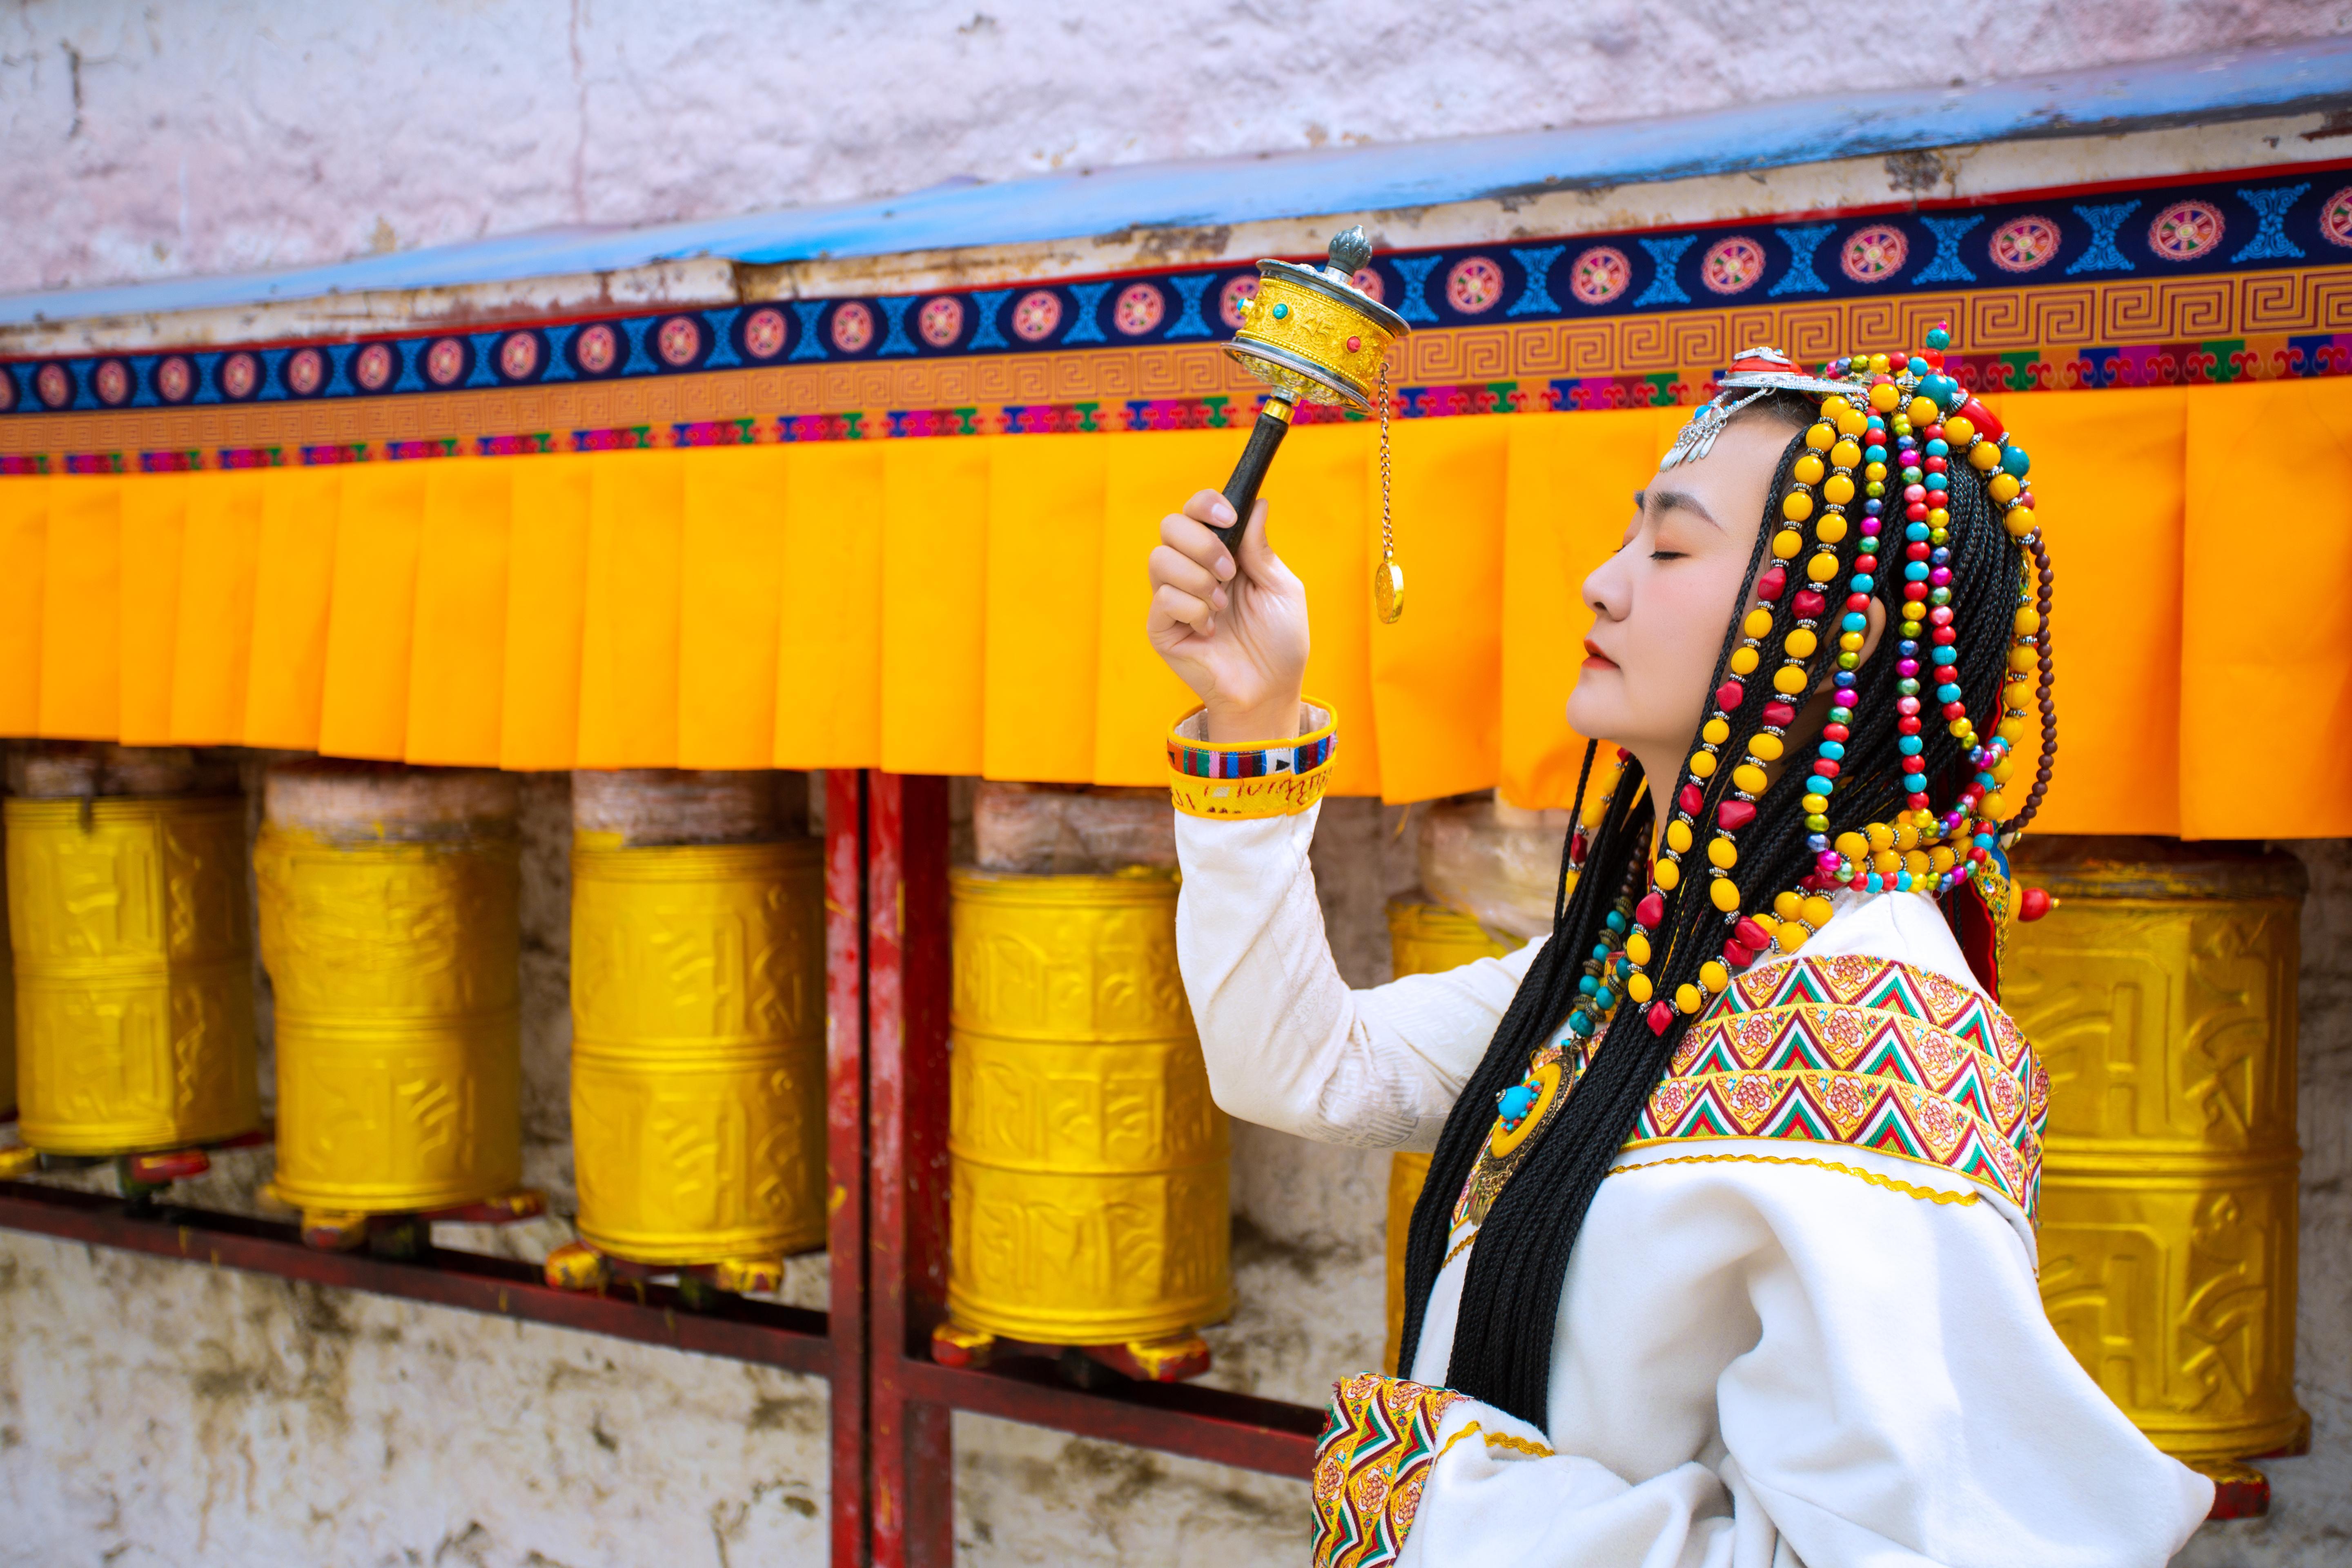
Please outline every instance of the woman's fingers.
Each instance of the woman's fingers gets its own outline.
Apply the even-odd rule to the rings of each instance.
[[[1214,629],[1214,610],[1207,601],[1171,584],[1162,584],[1155,590],[1148,620],[1148,629],[1155,633],[1169,630],[1179,625],[1188,626],[1202,637],[1211,635]]]
[[[1231,506],[1215,490],[1202,490],[1188,502],[1183,511],[1162,518],[1161,541],[1210,570],[1222,580],[1230,580],[1236,570],[1231,554],[1213,529],[1229,525],[1233,516]]]
[[[1164,584],[1172,585],[1218,609],[1223,608],[1226,600],[1226,591],[1212,570],[1168,545],[1154,547],[1149,558],[1149,577],[1155,587]]]

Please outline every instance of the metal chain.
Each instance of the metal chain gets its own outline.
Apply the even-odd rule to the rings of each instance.
[[[1388,358],[1384,353],[1380,363],[1378,381],[1380,420],[1380,459],[1382,512],[1382,561],[1393,559],[1393,535],[1391,500],[1391,466],[1390,436],[1391,403]]]

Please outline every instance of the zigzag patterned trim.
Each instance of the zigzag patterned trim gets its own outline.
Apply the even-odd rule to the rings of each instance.
[[[2047,1077],[2016,1025],[1979,994],[1933,973],[1872,957],[1799,958],[1745,974],[1708,1009],[1679,1046],[1668,1074],[1647,1102],[1626,1148],[1717,1139],[1787,1139],[1868,1148],[1953,1172],[2011,1201],[2032,1216],[2036,1211],[2048,1094]]]
[[[1916,1199],[1943,1205],[1973,1206],[1979,1200],[1975,1192],[1954,1192],[1921,1186],[1841,1163],[1807,1158],[1748,1154],[1679,1155],[1613,1167],[1612,1175],[1670,1165],[1734,1163],[1809,1166],[1860,1179],[1865,1183]]]
[[[1312,1475],[1315,1568],[1383,1568],[1395,1561],[1409,1531],[1429,1469],[1439,1455],[1434,1437],[1448,1408],[1464,1396],[1456,1392],[1364,1372],[1337,1383]]]

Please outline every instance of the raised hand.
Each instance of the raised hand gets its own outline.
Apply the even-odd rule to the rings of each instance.
[[[1226,742],[1285,739],[1299,733],[1298,710],[1310,640],[1304,586],[1273,552],[1266,539],[1267,502],[1257,500],[1244,532],[1238,563],[1209,525],[1229,526],[1234,513],[1217,490],[1202,489],[1181,511],[1162,518],[1160,543],[1148,558],[1153,594],[1147,619],[1147,632],[1156,651],[1201,699],[1206,710],[1209,740]]]

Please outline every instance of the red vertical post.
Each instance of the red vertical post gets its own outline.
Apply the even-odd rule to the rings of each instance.
[[[947,779],[877,773],[868,774],[867,892],[868,1289],[873,1560],[877,1568],[950,1568],[953,1552],[953,1456],[949,1409],[908,1398],[901,1370],[908,1357],[928,1358],[929,1334],[944,1314],[949,1215],[948,900],[949,816]]]
[[[866,919],[866,775],[860,770],[835,769],[826,772],[825,898],[827,960],[826,1096],[829,1289],[828,1321],[832,1359],[830,1524],[832,1568],[866,1568],[870,1560],[870,1504],[867,1279]]]

